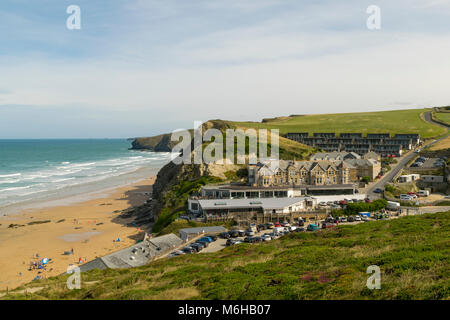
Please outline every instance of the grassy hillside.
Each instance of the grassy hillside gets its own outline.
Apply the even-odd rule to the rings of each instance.
[[[333,114],[321,114],[283,117],[271,119],[267,119],[261,123],[255,122],[232,122],[237,126],[272,129],[280,129],[280,134],[285,134],[289,132],[334,132],[338,133],[347,132],[378,133],[418,133],[427,138],[441,135],[445,133],[445,129],[422,120],[420,115],[429,109],[412,109],[410,110],[402,110],[375,112],[349,113]]]
[[[450,125],[450,112],[438,112],[440,113],[435,113],[434,115],[437,119]]]
[[[35,299],[220,299],[450,299],[449,261],[450,253],[450,212],[381,221],[376,221],[311,233],[295,233],[274,241],[258,244],[243,244],[227,248],[217,253],[189,255],[160,260],[140,268],[120,270],[92,271],[82,275],[82,289],[70,291],[65,288],[66,276],[35,282],[27,286],[46,287],[32,295],[11,294],[2,298]],[[369,290],[366,286],[368,275],[366,271],[369,265],[378,265],[381,269],[381,290]]]

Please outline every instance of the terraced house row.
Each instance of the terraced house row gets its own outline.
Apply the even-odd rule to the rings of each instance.
[[[330,160],[308,161],[291,161],[281,160],[277,161],[271,160],[260,162],[258,164],[249,166],[249,185],[260,187],[265,187],[285,185],[299,186],[306,185],[323,185],[346,184],[357,182],[363,177],[367,176],[373,179],[381,172],[381,163],[373,159],[348,159],[346,160]]]
[[[390,156],[401,156],[403,150],[410,150],[422,142],[419,134],[397,134],[393,137],[388,133],[373,134],[369,133],[364,137],[362,133],[342,133],[338,136],[334,133],[313,133],[313,137],[306,132],[300,133],[287,133],[286,138],[326,151],[326,152],[339,151],[353,152],[360,155],[363,155],[369,152],[374,152],[383,157]]]

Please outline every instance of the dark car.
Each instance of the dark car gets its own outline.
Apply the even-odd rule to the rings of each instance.
[[[229,230],[230,237],[234,238],[239,237],[239,232],[236,230],[231,230],[230,232]]]
[[[206,248],[207,247],[209,246],[209,242],[208,242],[205,240],[200,239],[195,242],[203,244]]]
[[[194,249],[196,251],[194,252],[199,252],[201,250],[199,246],[198,247],[196,243],[193,243],[189,245],[189,247]]]
[[[229,239],[231,237],[229,233],[230,232],[221,232],[219,236],[224,239]]]
[[[245,235],[245,231],[241,230],[238,231],[239,237],[244,237]]]
[[[195,249],[194,249],[191,247],[186,247],[182,249],[182,251],[188,254],[190,254],[195,253]]]
[[[226,244],[226,246],[231,246],[235,240],[231,239],[227,239]]]
[[[302,227],[299,227],[294,230],[296,232],[302,232],[306,230]]]
[[[251,243],[255,243],[256,241],[255,237],[245,237],[244,240],[244,242]]]
[[[377,188],[372,192],[377,193],[382,193],[382,189],[378,188]]]
[[[258,232],[262,230],[268,229],[266,228],[268,227],[264,224],[259,224],[257,227]]]
[[[215,241],[219,238],[215,235],[206,235],[206,237],[208,237],[212,239],[214,241]]]
[[[261,237],[259,236],[255,236],[257,237],[254,237],[254,241],[257,242],[262,242],[265,240]]]
[[[205,242],[195,242],[194,244],[198,245],[200,248],[201,251],[203,249],[206,248],[207,245],[205,245]]]
[[[347,219],[348,222],[354,222],[355,220],[353,216],[349,216]]]

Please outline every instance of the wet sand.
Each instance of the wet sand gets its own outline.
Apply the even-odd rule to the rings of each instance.
[[[79,258],[89,261],[95,258],[126,247],[135,243],[141,233],[138,228],[126,226],[133,218],[119,219],[120,211],[144,203],[150,196],[155,177],[151,177],[133,184],[104,192],[95,194],[95,199],[66,205],[47,208],[31,209],[15,214],[0,217],[0,290],[12,289],[31,281],[38,275],[44,278],[58,275],[66,271],[69,264],[78,265]],[[30,262],[37,261],[43,258],[51,259],[45,270],[40,273],[36,270],[28,271]],[[63,255],[67,251],[73,250],[74,255]],[[11,224],[19,225],[19,227],[9,228]],[[114,241],[120,237],[120,242]]]

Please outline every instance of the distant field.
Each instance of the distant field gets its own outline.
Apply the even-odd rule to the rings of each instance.
[[[444,112],[439,112],[434,114],[437,119],[442,121],[450,125],[450,112],[442,113]]]
[[[280,134],[284,134],[290,132],[334,132],[338,133],[345,132],[380,133],[418,133],[423,137],[427,138],[441,135],[447,131],[443,128],[426,122],[420,118],[420,114],[430,109],[412,109],[410,110],[404,110],[356,113],[328,114],[305,115],[299,116],[276,118],[265,123],[255,122],[234,122],[235,125],[247,127],[262,128],[272,128],[280,130]]]

